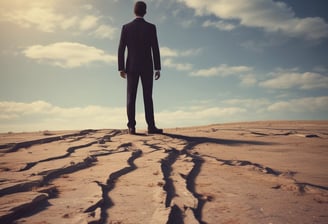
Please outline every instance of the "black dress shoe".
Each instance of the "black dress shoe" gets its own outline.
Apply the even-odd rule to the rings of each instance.
[[[136,133],[136,129],[134,128],[128,128],[128,133],[132,135],[135,135]]]
[[[159,129],[155,127],[151,128],[148,128],[148,134],[162,134],[163,133],[163,129]]]

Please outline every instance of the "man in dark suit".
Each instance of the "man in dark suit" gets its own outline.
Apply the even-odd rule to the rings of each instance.
[[[130,134],[136,134],[135,125],[136,125],[135,114],[135,104],[136,100],[138,83],[140,78],[142,83],[144,103],[146,121],[148,125],[148,133],[153,134],[163,133],[163,130],[156,128],[154,118],[154,113],[152,96],[154,68],[155,70],[155,80],[159,80],[161,66],[160,59],[160,55],[156,30],[156,26],[150,23],[146,22],[143,18],[146,13],[146,4],[141,1],[135,2],[134,10],[136,17],[136,19],[129,23],[124,25],[122,28],[118,51],[118,69],[122,78],[127,78],[127,103],[128,129]],[[128,48],[128,53],[126,63],[125,62],[125,49]]]

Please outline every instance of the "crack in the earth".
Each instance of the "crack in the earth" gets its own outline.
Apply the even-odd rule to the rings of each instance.
[[[164,186],[163,187],[164,191],[166,192],[165,207],[169,207],[171,206],[171,202],[173,198],[175,195],[175,190],[172,178],[171,179],[172,166],[175,162],[180,154],[178,150],[174,149],[173,150],[167,151],[168,155],[167,157],[161,160],[161,169],[163,174],[163,178],[165,182]]]
[[[8,188],[2,189],[0,191],[0,196],[21,192],[31,191],[33,188],[37,188],[42,187],[48,185],[50,181],[64,174],[72,173],[89,167],[93,165],[95,161],[97,161],[96,157],[87,157],[84,161],[67,167],[54,170],[46,172],[42,172],[39,174],[44,175],[41,180],[33,181],[25,183],[15,185]],[[39,196],[31,201],[20,206],[10,213],[6,215],[0,217],[0,223],[11,223],[15,220],[25,216],[28,212],[29,214],[33,213],[37,213],[45,209],[49,204],[48,200],[52,198],[57,197],[58,192],[56,188],[47,188],[37,191],[42,193],[43,197]],[[6,220],[3,222],[1,221]]]
[[[55,179],[64,174],[67,174],[75,172],[89,167],[93,165],[97,161],[96,157],[90,156],[86,158],[83,161],[63,168],[59,168],[57,169],[44,171],[37,174],[37,175],[41,176],[41,179],[17,184],[6,188],[0,189],[0,197],[4,195],[22,192],[30,191],[32,188],[37,187],[41,187],[47,185],[51,180]]]
[[[79,145],[70,147],[65,151],[68,152],[63,155],[59,156],[57,156],[41,160],[40,161],[27,163],[25,167],[19,170],[19,172],[26,171],[32,168],[36,165],[41,163],[48,162],[56,160],[64,159],[68,157],[76,151],[76,150],[92,146],[93,145],[98,143],[98,141],[94,141],[83,145]]]
[[[19,170],[19,172],[24,171],[26,171],[30,169],[36,165],[40,163],[47,162],[55,160],[63,159],[68,157],[72,154],[75,153],[76,150],[84,148],[89,147],[95,144],[99,144],[99,142],[103,143],[107,141],[110,141],[111,138],[121,133],[119,130],[116,130],[111,133],[107,135],[106,135],[99,139],[82,145],[79,145],[70,147],[67,149],[65,154],[63,155],[58,156],[49,158],[34,162],[30,162],[26,164],[26,166]]]
[[[48,201],[49,197],[47,194],[39,194],[31,201],[24,204],[18,205],[18,206],[11,209],[11,213],[10,213],[0,216],[0,223],[13,223],[15,219],[16,220],[23,217],[27,213],[34,213],[39,211],[40,207],[47,208],[49,205]]]
[[[197,193],[195,189],[195,180],[200,172],[202,163],[204,162],[203,159],[195,155],[190,154],[188,151],[192,149],[188,141],[183,150],[180,151],[175,149],[174,150],[166,151],[170,154],[164,159],[162,159],[161,164],[162,171],[164,178],[165,183],[163,187],[164,191],[166,191],[166,195],[165,206],[170,208],[172,199],[176,196],[175,189],[172,178],[171,179],[172,165],[175,163],[179,156],[184,155],[191,157],[194,164],[193,168],[191,170],[185,178],[186,182],[186,187],[189,192],[198,200],[196,208],[189,207],[193,212],[195,217],[199,223],[203,224],[202,217],[202,209],[206,201],[204,200],[202,195]],[[180,208],[176,204],[172,205],[169,217],[167,224],[183,223],[183,213],[188,207]]]
[[[165,223],[168,224],[182,224],[184,223],[183,218],[183,213],[182,211],[177,205],[173,205],[170,212],[168,219],[169,220]]]
[[[299,186],[301,192],[305,192],[304,188],[308,186],[311,187],[316,188],[321,190],[325,190],[328,191],[328,187],[326,186],[317,185],[309,183],[299,182],[294,183],[298,186]]]
[[[328,187],[326,186],[317,185],[309,183],[301,182],[296,181],[298,180],[293,179],[294,181],[293,186],[295,186],[297,190],[295,190],[301,194],[303,194],[307,192],[307,187],[308,187],[323,191],[328,191]],[[280,189],[286,187],[286,186],[282,184],[278,184],[278,185],[271,188],[276,189]],[[287,191],[288,189],[289,191],[288,187],[287,185]]]
[[[76,150],[92,146],[93,144],[97,144],[99,142],[97,141],[93,141],[86,144],[75,146],[70,147],[65,151],[68,152],[63,155],[49,158],[41,160],[40,161],[27,163],[25,167],[19,170],[19,172],[26,171],[30,169],[36,165],[40,163],[46,162],[63,159],[68,157],[76,151]]]
[[[11,213],[1,216],[0,217],[0,223],[13,223],[15,219],[16,220],[27,216],[31,216],[36,214],[47,209],[51,204],[47,201],[50,199],[57,198],[59,193],[57,187],[55,186],[47,186],[36,191],[41,194],[38,195],[30,201],[12,208]]]
[[[97,130],[87,129],[89,130],[83,130],[77,133],[55,136],[44,138],[28,141],[21,142],[17,143],[13,143],[11,144],[9,143],[3,146],[0,146],[1,152],[8,153],[16,152],[17,151],[22,148],[28,148],[34,145],[41,144],[49,143],[51,142],[63,140],[63,139],[77,136],[86,135],[93,132],[97,132]],[[9,149],[8,147],[9,145]]]
[[[87,213],[91,212],[99,208],[101,209],[100,220],[96,221],[91,222],[93,223],[97,223],[102,224],[108,223],[109,214],[108,214],[107,210],[114,205],[110,197],[109,196],[109,192],[113,190],[115,188],[115,184],[117,180],[118,179],[122,176],[127,174],[137,169],[137,167],[134,163],[134,160],[141,156],[142,155],[142,151],[141,150],[137,150],[132,152],[131,157],[127,160],[128,166],[110,174],[108,180],[107,178],[106,184],[104,184],[98,181],[94,181],[101,187],[102,191],[102,199],[95,204],[86,209],[84,212]]]
[[[121,153],[129,151],[128,148],[133,144],[129,143],[127,144],[123,144],[118,147],[117,148],[117,152],[113,151],[106,153],[92,156],[88,157],[82,162],[63,168],[48,171],[44,171],[37,174],[38,175],[44,175],[41,180],[32,181],[19,184],[0,190],[0,196],[21,192],[25,192],[30,191],[34,188],[39,188],[48,185],[51,180],[55,179],[64,174],[72,173],[89,167],[93,165],[97,161],[97,157],[116,153]],[[137,168],[133,163],[136,158],[140,156],[142,152],[141,149],[133,152],[131,156],[128,160],[129,167],[126,167],[118,171],[111,174],[108,179],[107,184],[105,187],[108,191],[108,192],[114,188],[115,182],[119,177],[128,173],[132,171]],[[42,189],[36,191],[48,194],[48,197],[46,198],[44,203],[37,203],[31,202],[32,207],[36,208],[36,213],[42,210],[46,209],[49,199],[57,197],[59,191],[54,187],[46,188]],[[26,212],[31,213],[31,211],[18,210],[14,212],[9,216],[1,216],[7,221],[4,223],[10,223],[17,219],[25,216]],[[99,207],[103,206],[106,202],[110,202],[110,198],[104,194],[102,199],[92,206],[85,210],[85,214],[93,211]],[[121,147],[124,147],[124,150],[118,151]],[[97,182],[100,187],[102,185]],[[107,203],[111,206],[113,204]],[[105,223],[103,222],[96,222],[99,223]]]
[[[192,161],[194,164],[194,165],[192,169],[189,173],[186,178],[186,182],[188,191],[192,193],[194,197],[198,200],[197,207],[195,208],[190,208],[193,212],[195,217],[200,224],[204,224],[206,223],[202,221],[202,211],[203,207],[206,202],[206,201],[202,195],[198,193],[197,192],[195,188],[195,180],[196,178],[199,174],[201,170],[201,167],[204,162],[204,161],[201,157],[194,155],[191,154],[187,152],[187,155],[191,157],[192,157]]]
[[[114,153],[111,150],[107,153],[96,155],[90,156],[84,159],[83,162],[72,164],[67,167],[44,171],[34,175],[34,176],[41,175],[41,180],[35,180],[21,183],[5,188],[0,189],[0,197],[7,194],[12,194],[14,193],[30,191],[33,187],[40,187],[46,185],[50,181],[60,176],[61,175],[75,172],[79,170],[87,168],[93,165],[93,163],[97,161],[96,157],[106,155]],[[34,166],[39,163],[53,161],[51,160],[56,160],[65,158],[69,156],[77,150],[83,148],[88,147],[92,145],[97,143],[97,140],[83,145],[74,146],[67,149],[67,153],[65,155],[49,158],[35,162],[27,163],[27,165],[19,171],[25,171],[32,168]],[[109,135],[105,135],[108,142],[109,136],[113,137],[121,133],[120,131],[114,131]],[[89,133],[89,130],[85,130],[78,133],[84,134]]]
[[[223,164],[221,165],[236,166],[234,167],[250,166],[258,168],[258,170],[259,170],[264,173],[269,174],[276,176],[280,176],[280,175],[284,174],[284,172],[268,167],[265,166],[260,164],[251,162],[246,160],[228,160],[222,159],[212,156],[201,154],[200,154],[201,156],[210,158],[214,159],[219,162]],[[288,172],[289,176],[295,174],[295,172]]]

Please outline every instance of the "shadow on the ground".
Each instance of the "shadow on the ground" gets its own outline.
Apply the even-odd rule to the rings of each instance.
[[[191,149],[197,145],[207,143],[212,143],[222,145],[236,146],[243,145],[273,145],[277,143],[275,143],[260,141],[243,140],[227,139],[212,138],[206,137],[190,136],[175,134],[167,133],[163,133],[164,136],[168,136],[168,137],[182,140],[186,142],[187,143],[184,149],[186,150],[190,150]]]

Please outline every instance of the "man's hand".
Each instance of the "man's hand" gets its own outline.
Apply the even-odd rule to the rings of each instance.
[[[124,79],[126,79],[127,74],[123,71],[120,71],[120,76]]]
[[[158,80],[160,77],[160,71],[156,71],[155,74],[155,80]]]

